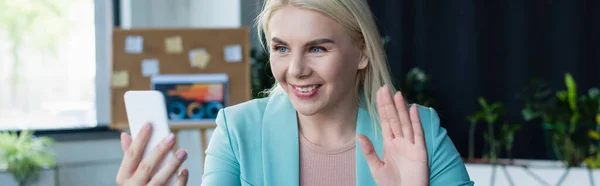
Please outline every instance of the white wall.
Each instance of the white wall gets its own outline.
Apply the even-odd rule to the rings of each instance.
[[[123,28],[137,28],[160,27],[165,28],[174,27],[183,28],[187,27],[206,28],[236,28],[242,25],[241,6],[241,0],[150,0],[122,0],[122,18],[121,22]]]

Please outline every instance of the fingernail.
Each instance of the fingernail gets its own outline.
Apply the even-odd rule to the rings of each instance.
[[[187,157],[187,153],[186,150],[181,150],[177,152],[176,157],[181,160],[183,160]]]
[[[188,168],[184,169],[181,171],[180,171],[179,175],[182,176],[188,176],[189,172],[188,174],[188,169],[186,169]]]
[[[167,144],[172,144],[174,141],[174,136],[171,132],[164,140],[164,143]]]
[[[144,130],[148,130],[151,126],[152,125],[148,122],[146,123],[145,124],[143,128]]]

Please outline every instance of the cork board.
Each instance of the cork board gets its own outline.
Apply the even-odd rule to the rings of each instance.
[[[113,73],[111,81],[111,128],[128,129],[127,119],[123,97],[124,93],[129,90],[151,90],[151,78],[143,76],[142,67],[142,60],[151,58],[158,59],[159,74],[191,74],[214,73],[227,73],[229,80],[228,106],[244,102],[251,99],[250,48],[248,27],[236,29],[113,29],[112,66]],[[210,56],[210,62],[203,68],[194,68],[190,63],[189,51],[203,47]],[[234,45],[241,45],[241,62],[227,63],[225,57],[225,47]],[[142,53],[135,53],[127,52],[126,42],[131,36],[143,38]],[[167,52],[166,38],[180,37],[181,53],[171,53]],[[116,72],[128,72],[127,85],[114,86]],[[194,127],[189,125],[184,127]]]

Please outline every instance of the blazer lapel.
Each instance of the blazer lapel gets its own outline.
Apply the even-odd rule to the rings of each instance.
[[[270,98],[269,102],[265,109],[263,118],[262,135],[262,156],[264,179],[265,185],[272,185],[276,186],[283,185],[288,185],[293,186],[299,184],[299,151],[298,128],[296,112],[287,96],[275,96]]]
[[[368,111],[362,107],[359,107],[357,119],[357,128],[356,130],[357,134],[362,134],[368,137],[372,141],[375,151],[381,159],[382,151],[382,145],[383,143],[381,133],[376,131],[378,130],[374,127]],[[362,186],[368,186],[372,185],[375,186],[376,184],[371,174],[371,172],[364,156],[363,155],[360,145],[357,139],[356,146],[356,184]]]

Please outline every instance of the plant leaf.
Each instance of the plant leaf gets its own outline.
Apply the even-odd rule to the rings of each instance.
[[[557,98],[562,101],[566,101],[567,99],[567,92],[565,91],[557,91]]]
[[[571,110],[575,111],[577,106],[576,97],[577,99],[577,94],[576,85],[575,81],[570,73],[567,73],[565,76],[565,83],[567,87],[568,100]]]
[[[534,119],[539,117],[540,115],[539,113],[532,111],[533,110],[529,108],[525,108],[522,110],[522,114],[524,118],[526,121],[530,121]]]
[[[489,108],[487,103],[485,99],[486,98],[480,97],[479,96],[478,101],[479,103],[482,108],[484,108],[485,111],[488,107]]]
[[[588,91],[588,96],[591,98],[596,98],[596,97],[600,96],[600,89],[596,88],[590,88]]]
[[[599,132],[593,130],[589,130],[588,133],[588,137],[589,137],[594,140],[599,140],[600,138],[600,133],[597,133]]]

